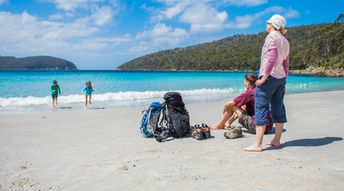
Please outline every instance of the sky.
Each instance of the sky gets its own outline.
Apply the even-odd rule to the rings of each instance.
[[[162,50],[193,45],[220,39],[237,34],[250,34],[265,31],[266,22],[275,12],[287,18],[287,27],[312,24],[333,22],[340,13],[344,13],[344,0],[178,0],[84,0],[0,0],[0,55],[22,57],[28,56],[45,55],[59,57],[73,62],[79,69],[90,70],[105,70],[114,69],[121,64],[140,56]]]

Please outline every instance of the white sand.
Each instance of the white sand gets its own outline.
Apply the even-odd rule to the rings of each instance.
[[[8,115],[0,115],[0,190],[78,190],[82,191],[93,190],[254,190],[344,190],[344,121],[344,91],[287,95],[286,102],[289,121],[283,134],[284,147],[280,150],[267,150],[262,153],[246,153],[240,149],[254,142],[254,135],[246,134],[244,138],[232,140],[224,139],[222,130],[212,132],[215,138],[203,141],[198,141],[188,138],[159,143],[152,139],[145,139],[139,134],[138,127],[142,108],[109,109],[101,110],[81,110]],[[220,117],[223,102],[210,102],[212,103],[186,105],[191,117],[192,124],[204,122],[210,124],[216,122]],[[271,140],[272,135],[266,135],[265,141]]]

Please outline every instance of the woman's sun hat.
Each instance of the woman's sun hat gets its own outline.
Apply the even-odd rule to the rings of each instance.
[[[278,14],[276,14],[272,16],[267,22],[267,23],[271,23],[275,28],[279,30],[281,28],[285,28],[286,23],[286,19],[282,16]]]

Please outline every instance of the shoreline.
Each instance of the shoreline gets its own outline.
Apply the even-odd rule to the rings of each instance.
[[[163,94],[161,94],[161,97],[150,100],[138,100],[116,101],[93,101],[94,103],[92,107],[85,109],[83,101],[70,103],[60,103],[57,108],[52,108],[51,104],[30,105],[24,106],[0,106],[0,115],[13,115],[31,113],[47,113],[45,112],[56,113],[60,112],[65,113],[65,112],[82,111],[108,110],[124,109],[137,108],[142,108],[142,110],[147,107],[148,107],[151,102],[155,101],[159,101],[163,102]],[[201,104],[206,103],[206,104],[223,102],[223,103],[235,97],[233,95],[226,98],[218,98],[210,99],[205,98],[203,99],[199,98],[195,100],[184,100],[185,104],[188,105]],[[286,96],[318,93],[329,92],[340,92],[344,91],[344,86],[343,89],[330,89],[315,91],[299,92],[295,92],[289,93],[288,90]],[[115,104],[113,103],[118,102]]]
[[[290,69],[289,74],[298,75],[307,75],[323,77],[344,77],[344,69],[333,69],[315,68],[311,68],[313,67],[301,70],[291,70]],[[250,72],[257,73],[260,71],[256,70],[172,70],[162,70],[142,69],[116,69],[113,71],[133,72],[225,72],[232,72],[245,73]]]
[[[292,70],[291,73],[296,74],[308,75],[312,75],[328,77],[344,77],[344,69],[333,69],[315,68],[311,68],[313,67],[302,70]]]
[[[103,72],[221,72],[225,73],[228,72],[232,72],[245,73],[249,72],[258,73],[258,71],[256,70],[162,70],[140,69],[119,69],[115,68],[117,69],[101,70],[95,70],[89,69],[85,70],[81,69],[74,70],[70,70],[42,69],[0,69],[0,72],[11,72],[15,71],[22,72],[53,72],[51,71],[58,72],[92,72],[96,71]],[[310,67],[310,68],[299,70],[291,70],[290,69],[289,74],[298,75],[307,75],[323,77],[344,77],[344,69],[332,69],[316,68]]]

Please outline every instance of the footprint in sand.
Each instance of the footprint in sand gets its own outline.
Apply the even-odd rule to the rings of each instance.
[[[129,164],[133,162],[132,161],[128,161],[127,164],[125,164],[118,169],[123,170],[127,170],[125,171],[129,170],[130,166],[131,167],[135,168],[136,166],[136,164]]]

